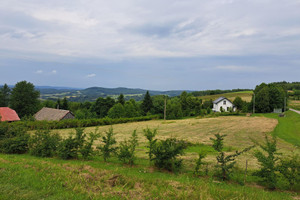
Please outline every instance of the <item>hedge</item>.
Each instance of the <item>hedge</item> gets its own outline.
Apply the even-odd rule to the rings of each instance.
[[[10,126],[21,126],[26,128],[29,130],[33,130],[58,129],[73,128],[80,127],[101,126],[106,125],[110,125],[124,123],[132,122],[145,121],[156,119],[159,119],[159,115],[153,115],[149,116],[146,116],[130,118],[121,118],[113,119],[106,117],[107,118],[95,119],[68,119],[60,121],[20,121],[12,123],[10,123]]]

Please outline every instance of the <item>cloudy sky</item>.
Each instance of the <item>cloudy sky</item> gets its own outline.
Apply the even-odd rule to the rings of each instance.
[[[182,89],[196,90],[215,89],[252,88],[262,82],[283,81],[300,81],[300,0],[184,0],[145,1],[139,0],[112,0],[108,1],[96,0],[53,0],[49,1],[31,0],[0,0],[0,84],[14,84],[19,81],[26,80],[37,85],[64,86],[84,88],[93,86],[108,87],[126,87],[161,90]]]

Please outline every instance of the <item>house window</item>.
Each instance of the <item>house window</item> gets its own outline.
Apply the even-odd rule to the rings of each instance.
[[[226,101],[223,101],[223,105],[226,105]]]

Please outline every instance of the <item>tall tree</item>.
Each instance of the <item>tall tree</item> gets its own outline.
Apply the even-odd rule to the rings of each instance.
[[[263,88],[256,94],[255,99],[255,109],[258,112],[266,113],[271,111],[270,108],[270,103],[269,90],[268,86],[266,86]]]
[[[8,107],[9,103],[10,93],[11,91],[7,84],[3,84],[5,85],[0,89],[0,107]]]
[[[246,103],[242,100],[242,98],[238,96],[234,99],[233,103],[239,111],[240,110],[244,107],[242,106]]]
[[[23,117],[27,115],[33,115],[38,110],[39,106],[39,100],[40,92],[36,90],[35,89],[33,84],[29,82],[23,81],[21,81],[16,84],[11,93],[11,107],[17,112],[20,117]]]
[[[65,96],[62,102],[61,108],[59,109],[68,110],[69,110],[69,104],[67,99],[66,98]]]
[[[149,91],[147,91],[144,97],[142,104],[141,103],[141,108],[146,115],[153,107],[153,103],[151,97],[149,93]]]
[[[56,102],[55,108],[58,109],[60,109],[62,105],[61,100],[58,98]]]
[[[121,93],[118,98],[117,103],[119,103],[123,105],[125,104],[125,102],[124,95]]]
[[[105,98],[105,99],[101,97],[99,97],[96,101],[91,107],[91,111],[96,113],[99,118],[102,118],[106,116],[109,110],[109,109],[113,107],[115,103],[114,99],[113,99],[110,97]]]

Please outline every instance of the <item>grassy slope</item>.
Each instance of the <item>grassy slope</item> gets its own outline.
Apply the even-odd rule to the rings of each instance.
[[[299,147],[300,145],[300,115],[296,113],[291,111],[287,111],[285,117],[278,117],[278,114],[271,113],[269,114],[256,114],[257,117],[258,115],[267,117],[277,119],[279,123],[276,127],[273,132],[273,134],[286,141],[287,142]]]
[[[75,160],[69,161],[57,160],[59,159],[38,158],[26,155],[6,155],[0,154],[0,199],[20,199],[24,200],[29,199],[118,199],[220,199],[244,199],[259,200],[268,199],[273,200],[292,199],[291,194],[279,192],[269,192],[259,188],[245,186],[241,186],[234,184],[219,183],[207,178],[198,178],[185,174],[179,174],[177,175],[155,171],[144,165],[139,165],[132,168],[118,164],[114,161],[105,164],[102,160],[86,161],[79,161]]]
[[[214,100],[222,96],[226,97],[227,98],[232,101],[238,96],[242,98],[245,101],[249,102],[251,101],[253,92],[251,91],[242,91],[238,92],[229,93],[213,95],[202,96],[198,97],[200,98],[204,101],[212,99],[213,100]]]
[[[260,140],[264,134],[272,131],[279,120],[279,125],[275,128],[274,133],[278,134],[284,131],[291,133],[291,129],[287,129],[286,123],[292,126],[297,124],[298,116],[291,112],[287,112],[287,118],[278,118],[276,114],[267,114],[262,117],[222,117],[206,119],[190,119],[166,121],[159,120],[113,125],[118,141],[128,138],[134,129],[137,129],[140,145],[137,150],[138,161],[136,166],[132,168],[122,165],[114,158],[108,163],[104,163],[101,158],[97,157],[92,161],[65,161],[57,159],[37,158],[27,155],[6,155],[0,154],[0,192],[0,199],[117,199],[121,197],[127,199],[254,199],[292,199],[288,193],[268,192],[260,188],[251,187],[234,184],[218,183],[209,178],[196,178],[191,175],[199,150],[205,150],[209,154],[205,161],[210,163],[209,169],[214,166],[216,152],[211,148],[209,139],[216,132],[229,135],[225,138],[226,152],[232,152],[250,145],[250,137]],[[188,148],[183,158],[185,166],[183,174],[176,175],[168,173],[159,172],[148,166],[145,144],[145,139],[142,135],[142,129],[147,128],[158,128],[158,138],[163,139],[171,136],[188,140],[192,143],[202,143]],[[237,160],[241,170],[247,158],[249,170],[255,169],[257,164],[251,153],[245,153]],[[282,152],[290,152],[293,146],[279,139],[278,144]],[[67,135],[72,130],[55,130],[63,135]],[[100,132],[107,130],[110,126],[99,127]],[[240,174],[235,180],[242,180],[244,175]],[[251,184],[252,177],[248,176],[247,183]],[[94,127],[86,128],[87,132],[93,131]],[[288,141],[296,141],[280,137]],[[297,130],[298,125],[292,129]]]

